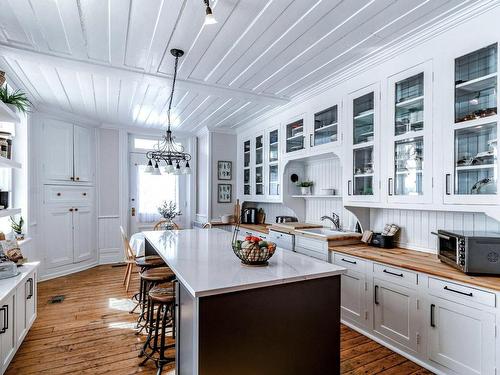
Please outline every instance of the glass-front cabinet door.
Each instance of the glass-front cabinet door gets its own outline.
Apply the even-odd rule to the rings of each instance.
[[[314,147],[327,144],[335,142],[338,140],[338,106],[336,105],[329,108],[314,114],[314,123],[313,138],[310,145]]]
[[[347,117],[350,127],[346,133],[347,153],[346,157],[350,166],[347,170],[346,180],[347,182],[346,191],[348,196],[345,200],[360,201],[377,201],[379,188],[378,151],[377,146],[379,124],[378,126],[380,94],[379,84],[374,84],[356,92],[350,94],[347,105],[348,112]]]
[[[251,145],[250,140],[243,141],[243,195],[247,197],[251,195]]]
[[[304,127],[304,123],[303,119],[301,119],[290,123],[285,126],[285,142],[286,150],[285,148],[286,153],[296,152],[304,149],[304,140],[305,136]]]
[[[264,195],[264,144],[263,135],[255,137],[255,195],[260,196]]]
[[[268,189],[267,194],[269,198],[275,200],[279,199],[280,194],[279,171],[279,129],[275,129],[268,132],[268,156],[267,160],[268,168]]]
[[[431,162],[432,142],[431,138],[432,130],[431,116],[432,94],[432,63],[430,62],[415,67],[390,77],[388,81],[389,115],[384,121],[389,121],[386,131],[390,131],[390,137],[391,141],[387,155],[391,158],[383,163],[389,166],[387,185],[387,194],[389,202],[416,203],[426,203],[432,201],[432,177]]]
[[[498,101],[498,44],[493,44],[455,59],[455,87],[454,120],[452,136],[453,140],[453,169],[448,171],[445,177],[445,202],[486,204],[498,201],[498,178],[499,168],[497,160],[498,150],[498,117],[497,113]]]

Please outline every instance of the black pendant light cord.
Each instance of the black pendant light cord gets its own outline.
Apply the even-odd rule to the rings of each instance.
[[[170,93],[168,112],[167,110],[168,127],[167,131],[170,131],[171,123],[171,111],[173,100],[173,95],[175,90],[175,86],[177,77],[177,73],[179,56],[175,56],[174,73],[171,94]]]

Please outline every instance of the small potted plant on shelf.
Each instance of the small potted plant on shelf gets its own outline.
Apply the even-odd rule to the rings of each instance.
[[[160,207],[158,207],[158,211],[163,218],[165,219],[165,224],[161,226],[167,230],[175,229],[175,225],[173,221],[176,217],[182,215],[181,210],[177,211],[176,203],[172,201],[164,201]]]
[[[297,183],[297,186],[300,187],[302,196],[303,195],[310,195],[311,193],[311,187],[312,187],[314,183],[311,181],[302,181]]]
[[[13,230],[16,240],[23,240],[24,238],[23,228],[24,224],[24,220],[22,216],[21,215],[19,221],[16,221],[14,217],[11,216],[10,219],[11,224],[10,225],[12,230]]]
[[[24,92],[17,90],[11,93],[9,93],[7,85],[0,87],[0,100],[6,104],[14,112],[18,111],[22,113],[26,113],[30,107],[31,103]]]

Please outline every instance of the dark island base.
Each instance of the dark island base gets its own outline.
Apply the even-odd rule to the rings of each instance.
[[[200,298],[199,311],[199,375],[237,374],[242,375],[304,375],[332,375],[340,373],[340,276],[329,277]]]

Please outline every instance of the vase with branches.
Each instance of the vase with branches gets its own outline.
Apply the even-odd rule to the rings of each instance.
[[[174,227],[173,220],[178,216],[182,215],[181,211],[177,209],[177,206],[175,202],[171,201],[164,201],[158,209],[159,214],[166,220],[165,226],[164,224],[165,229],[173,229]]]

